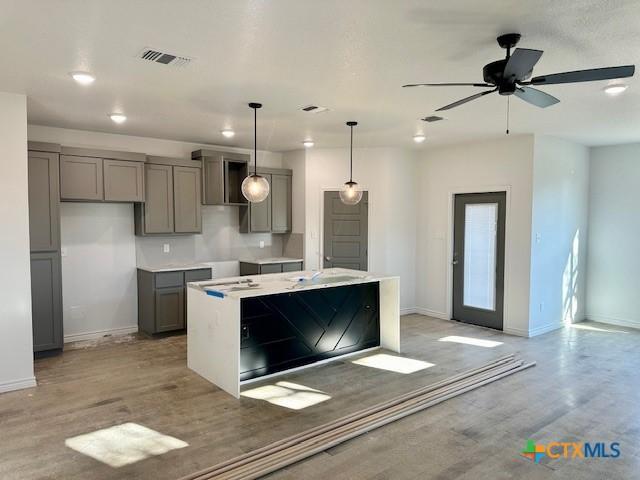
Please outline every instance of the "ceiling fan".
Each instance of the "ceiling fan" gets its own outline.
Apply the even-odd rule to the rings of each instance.
[[[437,83],[407,84],[402,87],[413,87],[424,86],[428,87],[449,86],[470,86],[488,89],[481,92],[462,99],[435,110],[442,111],[454,108],[489,94],[497,92],[501,95],[513,95],[533,105],[543,108],[556,104],[561,100],[540,90],[531,87],[530,85],[543,85],[584,82],[623,78],[634,76],[635,66],[631,65],[591,69],[558,73],[530,78],[534,67],[542,55],[544,51],[531,49],[517,48],[511,54],[511,49],[517,45],[521,37],[518,33],[503,34],[497,38],[498,45],[507,50],[505,59],[492,62],[484,66],[483,73],[484,83]]]

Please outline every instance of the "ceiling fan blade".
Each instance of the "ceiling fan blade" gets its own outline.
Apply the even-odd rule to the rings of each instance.
[[[543,53],[543,51],[530,49],[516,48],[509,58],[505,67],[503,75],[504,79],[514,78],[518,81],[526,80],[531,74],[534,67],[539,60]]]
[[[420,84],[407,84],[402,86],[403,88],[408,87],[430,87],[451,86],[462,86],[485,87],[493,87],[495,86],[490,84],[484,83],[422,83]]]
[[[531,104],[542,108],[546,108],[559,102],[560,100],[555,97],[544,92],[530,87],[518,87],[514,93],[517,97]]]
[[[451,109],[481,97],[488,94],[493,93],[498,90],[495,88],[488,91],[484,91],[480,93],[467,97],[445,106],[438,109],[435,111],[442,111]]]
[[[600,68],[559,73],[534,77],[528,83],[534,85],[573,83],[595,81],[630,77],[634,75],[635,69],[635,65]]]

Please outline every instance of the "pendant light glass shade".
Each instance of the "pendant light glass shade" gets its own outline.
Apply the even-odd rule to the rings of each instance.
[[[257,109],[261,108],[263,104],[257,103],[249,103],[249,107],[254,110],[254,172],[243,180],[241,187],[242,194],[250,203],[259,203],[265,200],[269,194],[270,186],[267,179],[257,173]]]
[[[345,124],[351,128],[350,135],[350,179],[343,186],[339,194],[341,201],[347,205],[356,205],[361,201],[363,194],[357,183],[352,179],[353,161],[353,128],[358,123],[354,121],[350,121]]]
[[[343,187],[339,193],[340,198],[343,203],[347,205],[355,205],[359,203],[362,198],[363,193],[356,182],[350,181],[345,183]]]
[[[270,189],[270,185],[266,178],[260,175],[253,174],[253,175],[248,176],[242,181],[241,189],[244,196],[249,202],[256,203],[264,201],[268,196]]]

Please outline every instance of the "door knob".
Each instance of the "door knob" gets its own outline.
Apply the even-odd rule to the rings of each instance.
[[[331,257],[329,256],[325,256],[325,260],[327,261],[331,261]]]

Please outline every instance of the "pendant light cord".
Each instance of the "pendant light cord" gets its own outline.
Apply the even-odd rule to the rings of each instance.
[[[350,182],[353,182],[352,177],[353,157],[353,125],[351,125],[350,128]]]
[[[257,175],[257,108],[254,108],[254,175]]]

